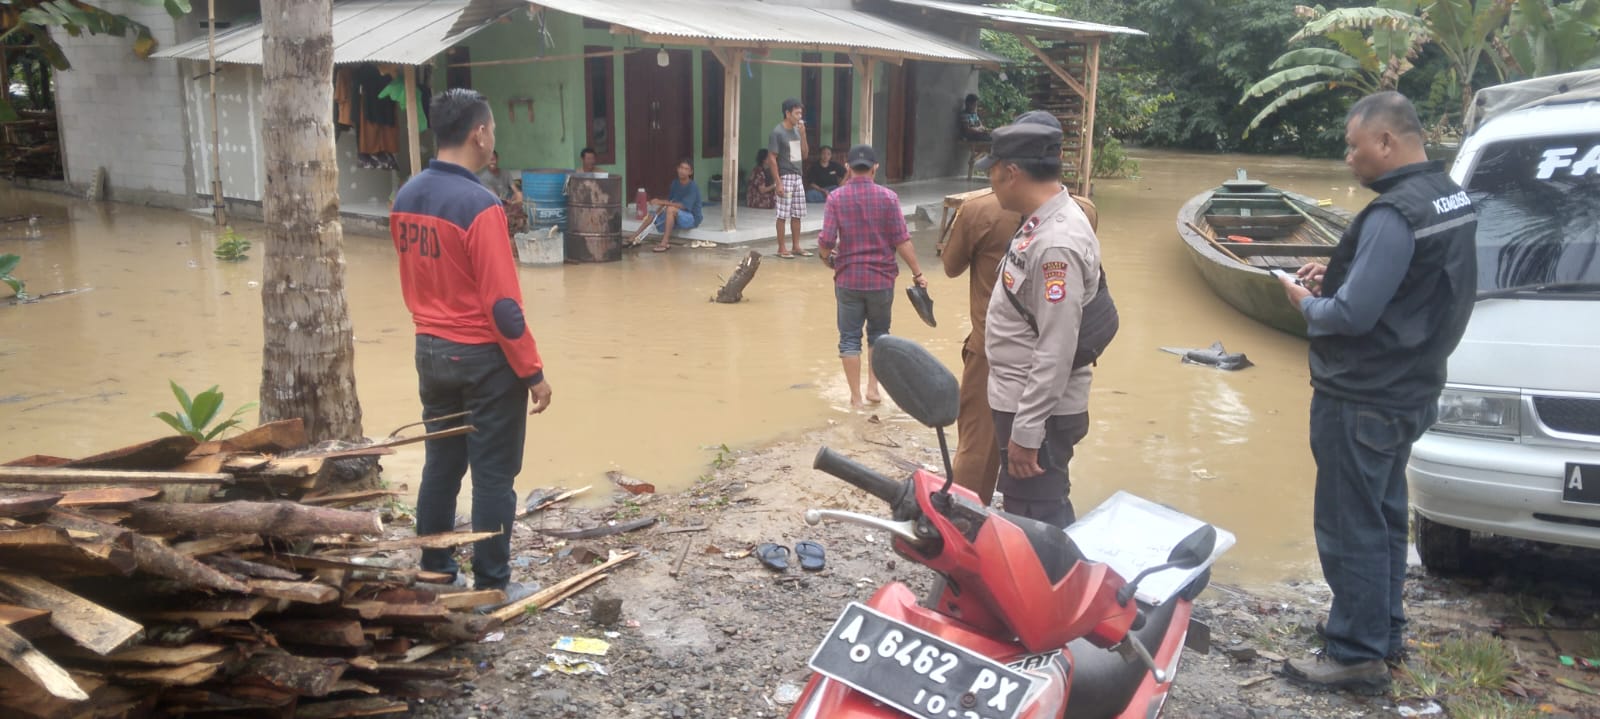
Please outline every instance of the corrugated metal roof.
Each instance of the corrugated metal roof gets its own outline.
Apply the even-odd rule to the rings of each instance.
[[[333,4],[334,64],[379,62],[415,65],[421,64],[487,26],[497,18],[527,5],[517,0],[349,0]],[[223,31],[216,36],[216,54],[218,63],[258,65],[263,63],[262,25],[256,22]],[[208,57],[207,38],[201,37],[157,52],[153,56],[205,61]]]
[[[964,4],[939,0],[888,0],[898,5],[934,10],[980,18],[1026,28],[1032,28],[1044,31],[1102,34],[1148,35],[1144,31],[1126,27],[1081,21],[1004,8]]]
[[[872,50],[913,58],[966,63],[998,63],[1004,60],[980,49],[870,13],[845,9],[828,9],[743,0],[529,0],[535,5],[624,27],[652,36],[721,41],[734,46],[795,46],[839,51]]]

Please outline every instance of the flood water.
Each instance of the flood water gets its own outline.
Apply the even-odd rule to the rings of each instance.
[[[1315,574],[1309,509],[1314,471],[1306,440],[1309,391],[1303,341],[1257,325],[1217,299],[1200,280],[1173,228],[1181,203],[1246,166],[1259,179],[1354,209],[1368,199],[1337,161],[1144,152],[1140,177],[1097,183],[1105,261],[1123,319],[1122,331],[1095,373],[1091,430],[1074,460],[1074,495],[1081,512],[1121,488],[1174,506],[1236,532],[1240,543],[1225,560],[1225,577],[1250,584]],[[519,491],[540,486],[602,484],[606,470],[618,469],[667,489],[687,487],[703,474],[721,446],[752,447],[848,417],[848,395],[838,368],[831,276],[818,262],[766,259],[743,304],[731,306],[707,302],[744,250],[678,250],[666,254],[638,253],[612,264],[520,269],[526,304],[555,395],[551,412],[530,419],[528,451]],[[0,307],[0,461],[31,454],[79,456],[162,435],[165,427],[149,415],[175,407],[168,379],[194,392],[216,384],[228,395],[223,412],[258,395],[261,345],[260,254],[235,265],[214,260],[208,217],[0,189],[0,216],[39,214],[36,234],[23,222],[0,225],[0,252],[24,256],[17,273],[34,293],[89,286],[93,291],[22,307]],[[400,298],[392,247],[387,239],[346,233],[348,299],[356,337],[357,384],[369,437],[419,419],[410,319]],[[895,332],[922,342],[955,368],[966,329],[966,279],[945,279],[933,254],[934,230],[915,236],[938,308],[940,329],[927,328],[902,304],[896,310]],[[1159,346],[1201,347],[1220,340],[1258,365],[1236,374],[1182,364]],[[385,460],[385,478],[415,490],[422,454],[418,445]],[[239,231],[259,242],[262,227],[242,222]]]

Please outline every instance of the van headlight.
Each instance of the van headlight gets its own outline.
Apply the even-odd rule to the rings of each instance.
[[[1510,440],[1520,435],[1520,412],[1521,398],[1517,393],[1476,391],[1446,388],[1441,395],[1438,404],[1438,420],[1433,429],[1437,431],[1483,436]]]

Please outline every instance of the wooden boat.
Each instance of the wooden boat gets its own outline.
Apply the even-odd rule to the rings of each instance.
[[[1269,273],[1272,269],[1296,270],[1308,262],[1326,262],[1352,218],[1347,211],[1321,206],[1309,197],[1271,187],[1267,183],[1248,179],[1240,169],[1238,178],[1195,196],[1182,207],[1177,216],[1177,229],[1204,279],[1219,297],[1251,318],[1285,332],[1305,337],[1307,326],[1301,313],[1287,301],[1280,281]]]

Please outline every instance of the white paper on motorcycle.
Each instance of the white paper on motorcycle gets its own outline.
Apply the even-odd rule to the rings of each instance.
[[[1142,570],[1166,563],[1169,553],[1187,536],[1206,522],[1123,491],[1118,492],[1065,530],[1086,558],[1109,565],[1123,578],[1131,580]],[[1186,586],[1235,543],[1234,534],[1216,527],[1217,537],[1214,550],[1204,563],[1189,571],[1169,570],[1150,575],[1140,583],[1136,595],[1137,599],[1150,605],[1161,605]]]
[[[924,719],[1015,719],[1032,684],[1029,676],[982,655],[936,637],[858,603],[850,603],[809,660],[811,668],[910,715]]]

